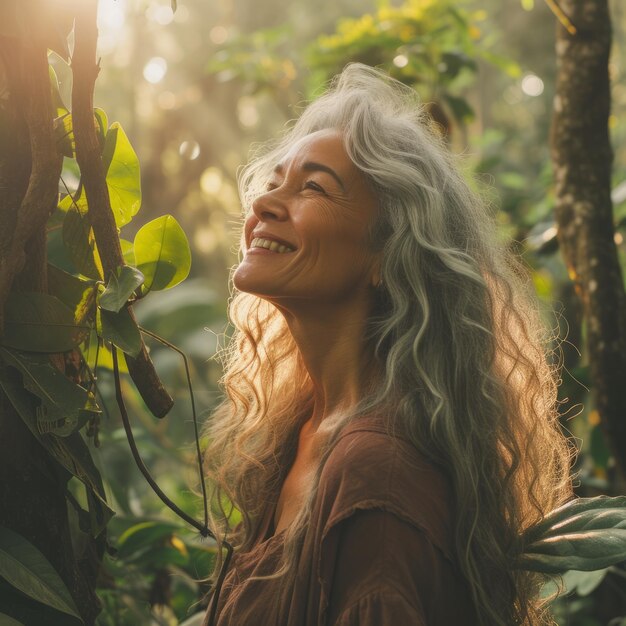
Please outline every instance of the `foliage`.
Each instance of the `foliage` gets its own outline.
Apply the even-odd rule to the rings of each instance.
[[[113,515],[100,471],[83,436],[92,437],[98,445],[98,424],[102,410],[98,400],[97,366],[108,366],[97,357],[117,348],[127,355],[136,356],[141,346],[140,329],[129,307],[153,290],[168,290],[187,278],[191,265],[191,254],[185,234],[171,214],[160,217],[141,227],[133,242],[124,242],[125,263],[105,277],[91,223],[89,203],[81,179],[72,192],[63,179],[77,170],[72,115],[63,103],[56,73],[50,67],[50,83],[53,96],[57,147],[67,157],[60,184],[65,191],[49,221],[48,293],[11,292],[5,307],[6,324],[0,352],[0,387],[31,432],[57,464],[60,479],[67,484],[67,498],[77,522],[73,539],[81,559],[81,533],[102,539]],[[126,587],[128,572],[148,567],[166,571],[171,564],[186,574],[185,588],[198,590],[195,578],[208,576],[213,555],[211,546],[197,546],[179,526],[151,520],[120,537],[121,550],[116,565],[112,560],[107,602],[117,602],[117,584]],[[53,567],[33,545],[9,529],[0,528],[0,572],[3,593],[14,594],[15,588],[33,600],[21,599],[17,608],[3,601],[3,606],[10,615],[1,617],[7,624],[23,615],[36,615],[47,623],[50,608],[80,618],[72,597]],[[100,139],[101,156],[113,213],[118,229],[128,225],[141,207],[140,163],[120,123],[109,124],[103,110],[94,108],[94,124]],[[187,594],[177,607],[182,619],[189,603],[200,599],[199,593]],[[61,362],[73,362],[74,376],[68,377],[50,355],[61,355]],[[147,527],[168,531],[145,536]],[[82,483],[84,493],[76,489],[76,479]]]

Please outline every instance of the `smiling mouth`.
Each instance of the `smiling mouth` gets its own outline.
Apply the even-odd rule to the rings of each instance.
[[[293,252],[295,249],[272,240],[260,238],[256,238],[251,241],[250,249],[259,248],[263,248],[272,252],[280,253],[284,253]]]

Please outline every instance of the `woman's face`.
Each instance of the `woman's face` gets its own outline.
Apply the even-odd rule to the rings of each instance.
[[[276,164],[265,193],[256,199],[246,219],[244,231],[245,255],[233,276],[236,289],[258,295],[289,308],[289,299],[312,300],[320,304],[325,301],[339,304],[364,294],[377,279],[376,256],[367,243],[367,229],[377,210],[377,201],[371,184],[352,162],[345,151],[341,134],[334,130],[324,130],[308,135],[295,144],[283,160]],[[265,248],[273,241],[269,250]]]

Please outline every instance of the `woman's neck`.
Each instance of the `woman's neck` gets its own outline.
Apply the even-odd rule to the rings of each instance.
[[[314,432],[318,429],[323,420],[332,414],[352,408],[363,396],[372,365],[372,356],[368,353],[365,340],[367,321],[367,307],[354,303],[344,308],[335,305],[325,308],[319,305],[298,311],[281,309],[296,343],[313,384],[313,408],[309,428]]]

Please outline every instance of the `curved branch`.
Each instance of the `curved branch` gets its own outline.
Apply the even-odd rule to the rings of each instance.
[[[106,278],[119,266],[125,265],[110,201],[100,149],[93,118],[93,91],[99,68],[95,61],[97,36],[97,0],[82,0],[77,5],[75,24],[75,45],[72,60],[73,83],[72,94],[72,116],[77,158],[88,203],[88,212]],[[147,406],[156,417],[164,417],[173,405],[173,400],[161,383],[142,339],[140,351],[136,358],[126,357],[130,375]],[[134,321],[134,315],[130,307],[129,312]]]

